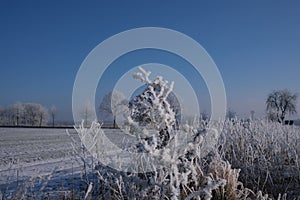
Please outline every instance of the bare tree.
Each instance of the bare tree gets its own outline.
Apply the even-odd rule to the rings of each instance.
[[[54,127],[55,123],[55,117],[57,109],[53,104],[51,108],[52,109],[50,109],[52,121],[52,127]]]
[[[124,111],[128,104],[126,99],[124,95],[120,92],[115,90],[106,95],[103,99],[99,107],[99,110],[101,114],[112,115],[113,119],[113,127],[116,128],[116,120],[118,115]]]
[[[28,124],[32,126],[35,126],[40,125],[38,126],[46,125],[48,121],[48,112],[46,108],[39,104],[33,103],[28,103],[24,104],[24,114],[26,115],[25,124]]]
[[[0,107],[0,124],[3,125],[4,125],[5,116],[4,115],[4,110],[6,110]]]
[[[39,122],[39,126],[46,125],[48,121],[48,112],[47,108],[46,108],[41,105],[40,104],[38,110]]]
[[[283,90],[278,90],[274,91],[268,95],[268,97],[266,101],[268,115],[270,120],[277,120],[281,124],[284,120],[287,114],[296,114],[296,110],[297,94],[292,94],[289,90],[285,89]]]
[[[227,119],[232,120],[235,118],[236,118],[236,112],[230,108],[227,110],[226,117]]]
[[[11,110],[8,108],[4,108],[0,110],[0,115],[1,125],[12,125],[11,122]]]
[[[36,125],[38,122],[37,118],[38,108],[37,104],[30,103],[26,103],[25,105],[24,103],[24,108],[25,112],[24,110],[26,116],[26,120],[25,124],[28,124],[32,126]]]
[[[203,110],[200,114],[200,119],[204,121],[206,121],[210,119],[210,117],[208,113],[204,110],[204,112]]]
[[[84,121],[84,126],[87,127],[89,126],[94,119],[92,119],[93,115],[92,112],[93,112],[91,103],[89,102],[91,101],[86,101],[86,102],[81,112],[81,115]]]
[[[21,103],[17,103],[13,105],[12,104],[11,108],[13,115],[14,121],[14,125],[19,126],[21,123],[22,125],[22,118],[26,117],[24,115],[24,105]]]
[[[14,109],[12,105],[8,106],[5,110],[5,114],[7,119],[6,120],[7,125],[14,125],[17,123],[15,122],[16,120]]]
[[[18,126],[20,123],[21,109],[21,105],[14,104],[14,105],[9,106],[6,108],[1,109],[0,114],[0,121],[1,125],[14,125]]]
[[[255,112],[256,111],[252,110],[250,112],[250,120],[254,120],[255,118]]]

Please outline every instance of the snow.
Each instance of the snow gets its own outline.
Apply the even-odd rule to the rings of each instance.
[[[80,179],[84,170],[82,159],[80,158],[79,154],[81,150],[81,143],[77,133],[74,129],[68,129],[69,134],[68,135],[65,129],[19,128],[0,128],[0,194],[13,194],[19,190],[24,184],[34,178],[42,180],[47,185],[42,191],[58,191],[62,186],[70,191],[72,180],[72,172],[75,179]],[[104,133],[116,144],[121,143],[123,135],[121,134],[119,130],[107,129]],[[86,152],[87,160],[91,160],[91,156],[90,157]],[[37,183],[38,187],[41,187],[42,183]],[[42,188],[35,188],[35,190],[39,190]],[[77,152],[75,154],[73,146]],[[80,181],[76,181],[77,185]]]

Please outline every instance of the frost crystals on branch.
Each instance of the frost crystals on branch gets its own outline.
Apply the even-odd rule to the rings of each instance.
[[[159,132],[159,143],[157,144],[157,148],[160,148],[166,145],[172,138],[172,130],[174,130],[175,124],[175,113],[167,100],[167,98],[172,91],[173,90],[174,82],[168,85],[168,81],[162,79],[164,78],[158,75],[154,81],[149,79],[151,72],[148,72],[141,67],[139,67],[140,72],[134,74],[133,77],[140,80],[141,82],[146,84],[146,87],[143,93],[135,97],[129,104],[129,113],[130,115],[128,121],[130,122],[134,122],[138,125],[149,129],[153,129]]]

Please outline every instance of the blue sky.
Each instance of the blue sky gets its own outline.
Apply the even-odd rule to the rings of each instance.
[[[83,60],[94,47],[104,40],[113,35],[129,29],[148,26],[170,28],[181,32],[193,38],[203,46],[217,64],[223,78],[227,95],[228,105],[241,116],[246,116],[254,109],[259,116],[264,114],[266,95],[274,89],[280,89],[287,88],[294,92],[299,93],[300,77],[300,1],[292,1],[257,0],[257,1],[115,1],[0,1],[0,59],[1,63],[0,84],[0,106],[4,107],[19,101],[40,103],[48,107],[55,104],[58,109],[57,117],[62,120],[71,120],[72,89],[76,74]],[[151,61],[151,56],[137,56],[138,61],[133,61],[131,65]],[[114,84],[108,81],[107,85]],[[298,113],[300,108],[298,102]]]

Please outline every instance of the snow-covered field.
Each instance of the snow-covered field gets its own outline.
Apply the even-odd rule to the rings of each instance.
[[[91,176],[92,166],[88,166],[91,162],[92,157],[82,148],[80,139],[75,129],[62,129],[24,128],[0,128],[0,198],[9,199],[18,198],[38,198],[58,196],[63,194],[69,197],[71,189],[84,192],[87,187],[85,172],[87,169],[89,181],[94,178],[89,176]],[[121,146],[125,135],[119,130],[115,129],[103,129],[106,136],[115,144]],[[84,166],[84,161],[88,165]]]
[[[7,128],[0,128],[0,196],[9,197],[16,195],[16,193],[30,193],[30,191],[42,191],[42,193],[67,190],[71,191],[72,185],[72,178],[81,180],[84,172],[84,163],[79,155],[82,154],[81,150],[80,140],[77,133],[74,129],[69,129],[68,132],[64,129]],[[108,135],[113,135],[114,142],[122,141],[118,130],[113,130],[109,129],[104,132]],[[80,187],[80,181],[76,181],[76,187]],[[92,158],[86,153],[86,159],[88,160]],[[86,185],[81,185],[83,192]]]
[[[65,199],[72,197],[71,191],[75,191],[75,197],[83,198],[89,182],[100,184],[95,166],[97,162],[91,158],[84,148],[81,148],[81,142],[77,133],[73,128],[67,131],[63,129],[42,129],[20,128],[0,128],[0,198],[7,199]],[[283,126],[277,123],[269,123],[262,121],[256,121],[247,126],[244,124],[227,122],[224,127],[218,144],[216,150],[219,156],[224,160],[229,162],[234,169],[241,169],[240,173],[237,177],[244,185],[256,192],[261,190],[265,193],[268,193],[272,199],[277,199],[278,194],[287,194],[289,199],[293,199],[300,196],[299,186],[300,184],[300,159],[298,159],[300,150],[300,128],[296,126]],[[122,146],[124,134],[119,130],[107,129],[103,129],[106,136],[115,144]],[[107,186],[114,186],[114,182],[112,178]],[[96,196],[104,193],[95,190],[94,195]],[[122,173],[123,178],[128,178]]]
[[[32,178],[43,180],[52,179],[61,179],[61,184],[63,179],[72,173],[72,169],[75,172],[80,170],[82,163],[78,162],[76,158],[73,155],[72,139],[67,134],[65,129],[42,129],[20,128],[0,128],[0,191],[3,193],[14,193],[21,189],[28,180],[28,184]],[[72,135],[74,139],[78,141],[79,139],[74,130],[69,130],[70,135]]]

